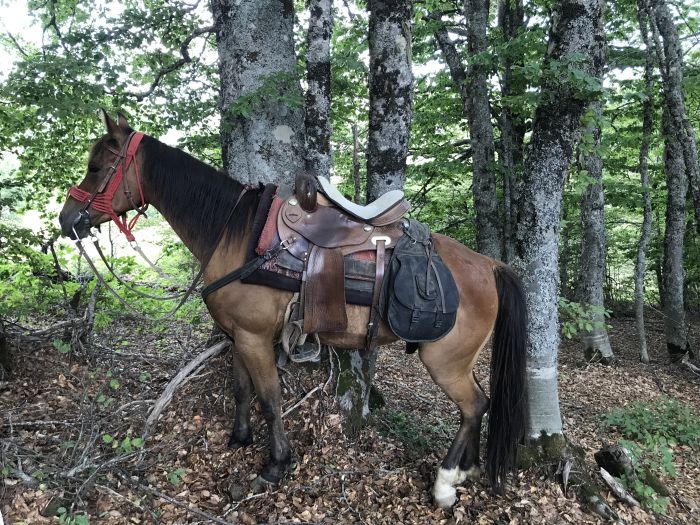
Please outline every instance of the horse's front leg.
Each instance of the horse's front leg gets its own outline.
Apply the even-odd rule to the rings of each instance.
[[[250,412],[253,389],[253,384],[249,372],[234,343],[231,353],[232,367],[232,379],[234,396],[236,404],[235,409],[234,423],[230,439],[228,444],[229,448],[236,449],[250,445],[253,441],[250,424]]]
[[[272,341],[268,335],[255,334],[242,330],[237,330],[234,335],[237,353],[249,374],[257,394],[263,416],[267,424],[270,437],[270,457],[259,477],[263,482],[276,483],[284,476],[291,461],[291,455],[281,416],[281,389],[276,364]]]

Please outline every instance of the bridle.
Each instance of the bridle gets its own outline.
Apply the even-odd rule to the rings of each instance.
[[[121,149],[117,150],[106,144],[103,146],[116,155],[116,160],[98,187],[91,193],[76,186],[70,188],[68,194],[76,200],[84,203],[75,222],[74,227],[82,222],[90,228],[89,208],[109,215],[112,220],[126,237],[129,242],[135,241],[132,231],[139,217],[144,216],[148,206],[144,198],[143,189],[135,156],[137,150],[144,135],[142,132],[131,132]],[[129,221],[125,212],[118,214],[114,209],[112,201],[121,183],[124,194],[136,212],[135,216]],[[125,176],[126,172],[133,165],[138,190],[140,205],[137,205],[134,201]]]

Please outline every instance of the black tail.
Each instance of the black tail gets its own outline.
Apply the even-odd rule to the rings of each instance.
[[[494,270],[499,303],[494,332],[490,380],[491,401],[489,411],[486,462],[486,471],[493,488],[496,492],[500,492],[508,472],[514,469],[516,461],[517,447],[524,437],[527,413],[525,369],[526,364],[527,313],[525,299],[520,280],[513,270],[506,266],[499,265]]]

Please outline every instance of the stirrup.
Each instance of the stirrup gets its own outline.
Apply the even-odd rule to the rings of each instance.
[[[319,362],[322,347],[318,334],[312,334],[314,341],[310,341],[305,337],[303,342],[294,346],[292,350],[289,354],[289,358],[295,363],[312,362]]]

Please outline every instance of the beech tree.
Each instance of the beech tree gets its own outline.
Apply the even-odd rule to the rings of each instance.
[[[700,233],[700,168],[695,131],[687,115],[683,82],[683,52],[676,27],[666,0],[647,0],[648,4],[650,25],[661,74],[665,108],[668,112],[669,127],[665,133],[670,140],[674,140],[678,143],[679,151],[682,156],[691,190],[695,213],[696,228]]]
[[[594,307],[591,330],[582,330],[582,341],[584,345],[584,354],[587,360],[599,359],[603,362],[610,362],[614,357],[605,325],[603,289],[606,271],[606,238],[604,217],[603,162],[601,155],[601,139],[602,101],[599,99],[592,102],[589,108],[584,133],[584,137],[579,148],[581,152],[581,165],[585,177],[590,181],[580,198],[581,210],[581,256],[578,292],[578,299],[581,303]],[[602,24],[596,25],[595,44],[591,52],[592,65],[590,73],[594,78],[602,80],[605,68],[607,47]]]
[[[635,307],[635,316],[639,341],[640,353],[640,362],[649,363],[649,359],[644,322],[644,279],[646,268],[647,250],[651,235],[652,217],[652,205],[650,193],[649,162],[649,152],[653,125],[654,109],[654,64],[653,49],[648,30],[648,12],[644,5],[644,0],[638,0],[637,18],[642,38],[645,45],[644,90],[645,97],[642,106],[642,137],[639,152],[639,170],[641,182],[643,203],[643,219],[637,251],[635,270],[635,289],[634,293]]]
[[[405,181],[405,169],[409,143],[412,112],[411,108],[413,96],[413,76],[411,68],[411,0],[388,2],[381,0],[370,0],[368,4],[370,16],[369,23],[369,47],[370,65],[369,88],[369,130],[367,152],[367,201],[374,200],[391,189],[402,189]]]
[[[450,71],[451,78],[460,95],[463,111],[468,120],[472,162],[472,189],[475,213],[475,228],[477,249],[484,254],[497,259],[502,259],[503,243],[499,202],[496,190],[496,169],[494,137],[491,115],[490,95],[488,85],[489,67],[481,63],[479,56],[487,51],[488,47],[487,35],[490,0],[464,0],[464,12],[470,64],[465,68],[456,45],[451,38],[440,11],[433,11],[427,17],[437,22],[435,33],[435,37]]]
[[[264,0],[258,1],[212,0],[211,5],[216,27],[221,92],[220,101],[222,120],[222,155],[226,171],[239,182],[248,184],[276,182],[291,183],[296,173],[304,168],[304,131],[303,100],[295,71],[296,56],[294,46],[294,9],[292,0]]]
[[[499,54],[500,60],[499,75],[501,94],[501,109],[498,123],[500,134],[500,148],[499,153],[501,161],[503,196],[503,253],[505,261],[509,263],[515,259],[515,223],[518,195],[518,174],[522,168],[524,143],[526,130],[525,119],[512,105],[511,100],[523,96],[527,86],[522,74],[517,73],[524,65],[524,49],[515,42],[525,30],[524,9],[522,0],[499,0],[497,22],[505,45]]]
[[[309,25],[307,33],[307,86],[305,116],[306,146],[306,170],[326,178],[330,178],[331,156],[331,62],[330,48],[333,24],[332,11],[332,0],[311,0],[308,7],[309,11]]]
[[[477,247],[480,252],[496,259],[502,259],[502,240],[498,201],[496,191],[496,176],[495,151],[488,83],[489,69],[479,57],[488,50],[487,27],[488,29],[490,0],[465,0],[465,11],[467,23],[467,34],[470,63],[467,86],[468,100],[467,109],[472,150],[473,184],[474,203],[476,214],[475,227],[476,231]]]
[[[560,339],[557,306],[559,281],[558,260],[559,222],[563,185],[581,129],[581,118],[591,99],[600,95],[600,80],[592,76],[593,58],[596,47],[595,35],[602,33],[603,0],[561,0],[554,3],[548,48],[543,69],[544,78],[541,101],[536,109],[531,140],[525,165],[516,232],[517,264],[523,281],[529,315],[528,363],[527,367],[529,412],[528,435],[536,444],[542,436],[562,436],[562,427],[557,386],[557,353]],[[560,75],[561,69],[573,67],[580,73],[570,76]]]

